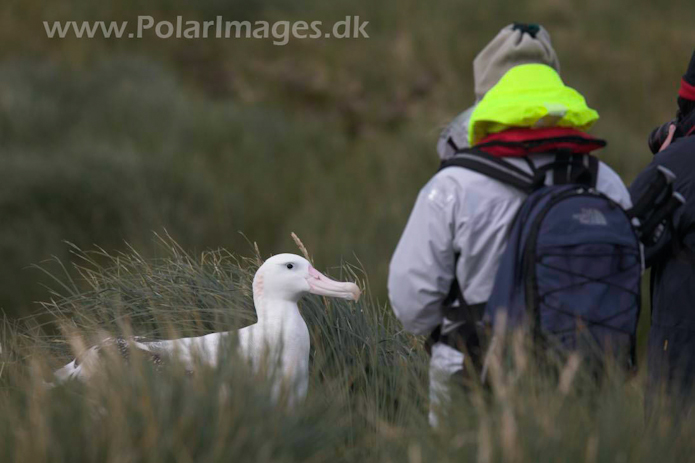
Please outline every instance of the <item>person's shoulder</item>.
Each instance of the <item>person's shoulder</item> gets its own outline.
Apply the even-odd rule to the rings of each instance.
[[[695,147],[695,134],[677,139],[663,152],[665,153],[668,151],[674,151],[685,150],[692,151]]]
[[[602,181],[606,183],[614,184],[618,185],[625,186],[620,175],[616,171],[603,161],[599,161],[599,172],[598,170],[599,181]]]
[[[493,196],[506,193],[510,191],[514,192],[515,190],[495,180],[489,176],[467,168],[455,166],[452,166],[439,170],[426,185],[447,186],[461,190],[470,191],[475,191],[481,194],[489,194]]]
[[[667,167],[676,177],[674,183],[676,190],[680,193],[685,196],[688,201],[688,208],[692,207],[692,199],[695,191],[693,179],[695,179],[695,135],[691,135],[677,140],[664,150],[656,154],[650,166],[653,169],[659,166]],[[637,178],[643,183],[647,182],[650,178],[646,169],[645,174]]]
[[[680,166],[686,165],[695,166],[695,143],[695,135],[690,136],[678,139],[665,149],[654,156],[654,162],[659,165],[665,165],[668,167],[669,164]]]
[[[610,166],[602,161],[600,161],[596,188],[621,205],[623,208],[628,209],[632,207],[632,202],[628,188],[618,173],[613,170]]]
[[[437,172],[421,190],[420,199],[441,209],[452,207],[459,215],[474,216],[487,209],[492,208],[494,204],[515,201],[521,194],[519,190],[495,180],[484,174],[462,167],[451,166]]]
[[[462,177],[465,173],[461,172],[457,174],[453,172],[454,168],[447,168],[436,172],[428,182],[421,188],[419,201],[424,201],[431,206],[440,209],[448,208],[458,202],[465,192],[466,179]],[[455,169],[462,171],[465,169]]]
[[[681,190],[684,184],[689,184],[692,177],[695,173],[695,135],[687,137],[678,139],[665,149],[654,155],[647,167],[642,170],[633,183],[630,188],[633,193],[644,189],[646,184],[651,181],[652,171],[661,165],[673,172],[676,176],[676,183]]]

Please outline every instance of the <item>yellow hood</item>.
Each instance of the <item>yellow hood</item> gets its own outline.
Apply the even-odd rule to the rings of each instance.
[[[471,147],[488,135],[514,127],[538,128],[543,127],[569,127],[587,132],[599,117],[596,111],[588,107],[584,98],[579,92],[565,85],[556,71],[547,65],[537,64],[526,64],[514,67],[507,72],[493,88],[489,90],[473,111],[469,124],[469,140]]]

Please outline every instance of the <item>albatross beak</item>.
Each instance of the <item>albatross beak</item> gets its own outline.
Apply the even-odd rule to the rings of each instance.
[[[335,281],[327,277],[311,266],[309,268],[309,277],[306,279],[309,284],[311,293],[314,294],[332,297],[336,297],[356,301],[359,299],[361,292],[359,288],[356,284],[349,282],[341,282]]]

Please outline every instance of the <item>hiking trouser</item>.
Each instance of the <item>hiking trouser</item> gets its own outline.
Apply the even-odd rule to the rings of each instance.
[[[454,383],[451,380],[452,375],[461,371],[463,366],[464,354],[457,350],[443,343],[436,343],[432,346],[431,353],[429,375],[429,422],[431,426],[436,427],[439,422],[439,416],[447,410],[451,394],[450,389]]]
[[[645,396],[645,404],[647,415],[652,414],[659,398],[664,394],[676,400],[681,404],[684,399],[695,399],[693,388],[695,384],[695,330],[686,328],[670,327],[653,324],[650,329],[648,347],[648,373],[647,390]],[[691,407],[681,407],[681,411],[685,411]]]

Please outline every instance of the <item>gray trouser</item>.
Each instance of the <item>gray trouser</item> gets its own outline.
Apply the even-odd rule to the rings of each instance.
[[[429,414],[429,422],[432,427],[437,427],[440,414],[445,412],[450,398],[450,376],[462,369],[464,357],[463,353],[447,345],[441,343],[437,343],[432,346],[429,373],[429,397],[430,401]]]

